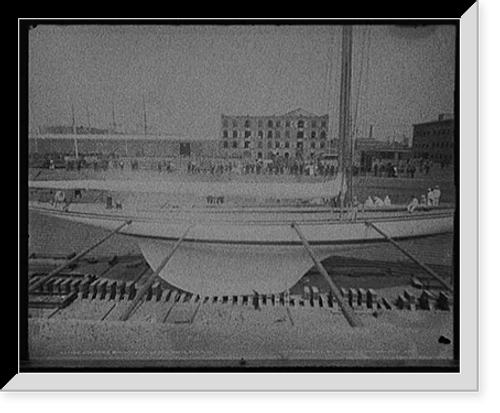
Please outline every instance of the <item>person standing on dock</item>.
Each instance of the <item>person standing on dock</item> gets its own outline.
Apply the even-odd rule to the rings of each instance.
[[[352,202],[351,213],[351,220],[352,222],[356,221],[358,215],[359,209],[361,205],[356,196],[353,196]]]
[[[441,193],[440,188],[439,190],[439,185],[436,185],[434,190],[433,193],[433,204],[434,206],[438,206],[440,201]]]
[[[434,205],[434,193],[432,189],[430,188],[428,188],[427,197],[427,206],[429,207]]]

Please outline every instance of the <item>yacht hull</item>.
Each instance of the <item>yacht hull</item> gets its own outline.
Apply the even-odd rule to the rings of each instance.
[[[33,207],[32,209],[69,220],[113,230],[124,221],[131,220],[131,224],[123,228],[121,232],[136,237],[142,253],[150,266],[156,270],[188,227],[187,235],[168,263],[159,273],[160,277],[175,287],[204,296],[280,293],[291,287],[311,268],[313,264],[291,223],[295,221],[321,261],[341,250],[363,247],[368,243],[385,241],[378,232],[366,225],[366,221],[373,222],[383,231],[395,239],[420,237],[449,232],[453,230],[453,213],[452,209],[431,211],[413,215],[401,212],[366,215],[353,222],[346,219],[341,220],[325,210],[302,212],[251,213],[230,211],[220,214],[204,213],[188,214],[181,212],[158,215],[150,214],[131,214],[124,211],[101,211],[97,213],[87,209],[63,211],[50,207]]]

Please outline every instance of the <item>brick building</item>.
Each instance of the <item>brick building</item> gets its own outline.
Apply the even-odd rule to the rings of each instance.
[[[222,152],[227,157],[253,160],[262,159],[270,159],[278,155],[284,159],[293,158],[311,159],[315,158],[321,154],[330,152],[333,146],[333,142],[329,134],[329,115],[318,116],[300,108],[282,115],[262,116],[237,116],[221,115],[221,142]]]
[[[440,114],[437,120],[413,125],[412,157],[425,159],[437,163],[445,165],[449,165],[453,163],[453,158],[455,141],[454,124],[454,118],[450,115]]]

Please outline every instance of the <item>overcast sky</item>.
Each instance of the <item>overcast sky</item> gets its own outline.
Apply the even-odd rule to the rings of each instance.
[[[74,107],[77,126],[111,127],[113,101],[117,124],[122,131],[134,132],[143,131],[143,100],[147,108],[148,130],[152,133],[162,133],[192,137],[216,137],[220,135],[220,114],[245,115],[282,114],[300,107],[317,115],[330,114],[333,133],[337,132],[340,73],[340,54],[341,26],[320,26],[316,25],[292,26],[275,25],[263,26],[113,25],[40,25],[29,32],[29,117],[31,130],[43,125],[70,125],[72,103]],[[369,125],[374,125],[374,134],[378,139],[392,134],[411,133],[411,124],[436,119],[439,113],[452,113],[455,67],[455,27],[450,25],[413,27],[371,25],[354,27],[353,62],[353,108],[358,134],[367,135]]]

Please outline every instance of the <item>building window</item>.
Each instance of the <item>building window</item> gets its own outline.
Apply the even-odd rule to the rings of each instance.
[[[297,134],[297,139],[303,139],[304,137],[304,132],[302,131],[298,131]]]
[[[276,141],[275,144],[275,148],[278,149],[280,148],[280,142]]]
[[[297,123],[297,127],[300,128],[304,128],[305,122],[303,120],[299,120]]]
[[[267,138],[272,138],[273,136],[273,134],[271,130],[269,130],[267,134]]]
[[[285,144],[285,148],[289,148],[290,146],[290,142],[286,141]]]
[[[321,127],[325,127],[326,129],[327,124],[326,120],[322,120],[321,123]]]
[[[280,139],[281,135],[280,137],[280,131],[276,131],[275,134],[276,139]]]
[[[270,128],[274,127],[273,126],[273,121],[272,120],[268,120],[267,126]]]
[[[325,148],[325,143],[323,140],[320,144],[320,148],[323,149]]]
[[[232,138],[237,138],[238,136],[238,134],[236,130],[233,130],[232,136],[234,137]]]
[[[317,123],[316,120],[312,120],[311,122],[311,126],[312,128],[316,128],[317,127]]]
[[[261,120],[258,121],[258,126],[259,128],[263,127],[263,121]]]
[[[259,141],[258,144],[258,148],[263,148],[263,144],[262,141]]]
[[[315,139],[316,137],[316,131],[311,131],[311,139]]]
[[[287,126],[285,127],[290,127],[291,125],[291,123],[288,119],[285,124]]]
[[[233,141],[233,145],[232,145],[234,149],[235,147],[235,150],[238,146],[238,145],[237,141]]]
[[[320,133],[320,139],[325,139],[326,137],[326,133],[323,129]]]
[[[247,138],[251,137],[251,131],[245,131],[244,135],[246,139]]]
[[[278,128],[281,127],[281,121],[277,120],[276,123],[276,125],[274,125]]]
[[[245,150],[246,149],[250,148],[250,141],[245,141],[244,146]]]
[[[250,122],[251,121],[247,120],[245,122],[245,127],[248,128],[250,127]]]
[[[223,130],[223,136],[224,138],[228,138],[229,134],[228,135],[228,130]]]
[[[236,128],[238,127],[237,121],[235,120],[233,120],[233,127]]]
[[[290,139],[290,130],[285,130],[285,137],[286,139]]]
[[[316,145],[315,146],[315,142],[311,142],[310,147],[312,148],[310,149],[315,149]]]
[[[224,141],[223,143],[223,147],[226,148],[228,148],[228,141]]]
[[[268,141],[267,143],[267,147],[270,148],[272,148],[272,141]]]
[[[258,138],[263,138],[263,132],[264,131],[260,130],[258,132]]]

